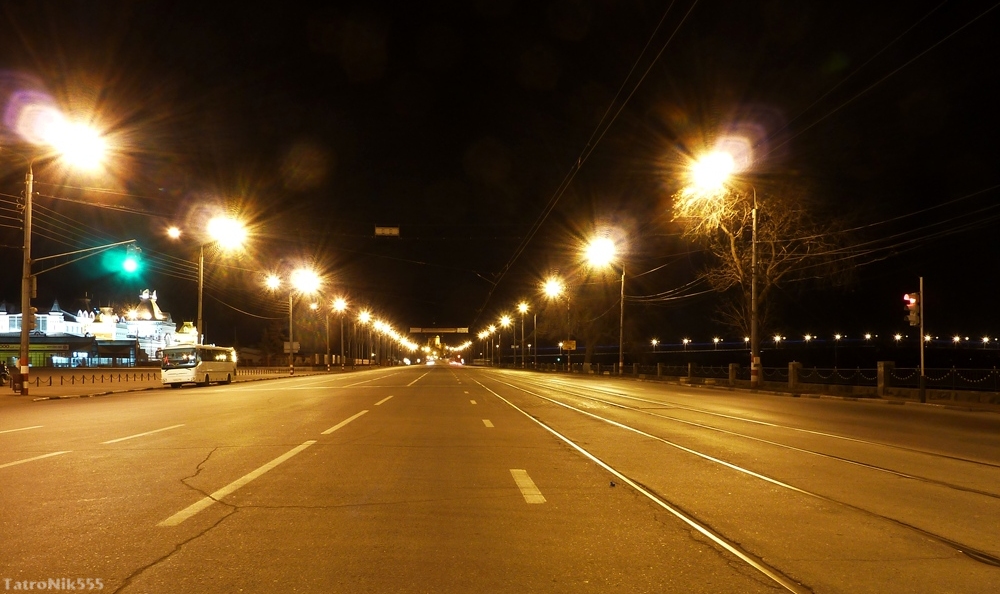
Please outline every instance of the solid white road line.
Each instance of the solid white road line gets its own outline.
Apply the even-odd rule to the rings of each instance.
[[[30,427],[25,427],[13,429],[4,430],[0,430],[0,434],[28,430],[37,428],[41,428],[43,426],[28,426]]]
[[[58,451],[55,452],[17,461],[7,463],[0,465],[0,469],[9,467],[32,461],[46,458],[63,454],[70,452],[68,451]]]
[[[516,484],[525,500],[527,504],[537,504],[544,503],[546,500],[528,474],[526,470],[520,469],[510,469],[510,472]]]
[[[493,423],[489,420],[487,419],[483,419],[483,421],[484,425],[488,428],[492,428],[494,427]]]
[[[474,405],[477,404],[476,400],[470,400],[470,403]]]
[[[378,406],[386,402],[392,398],[393,398],[393,395],[391,395],[387,397],[376,403],[375,404],[374,406]]]
[[[157,524],[162,527],[175,526],[203,510],[242,487],[314,444],[316,440],[309,440],[231,483]]]
[[[341,428],[356,419],[370,411],[364,410],[360,412],[330,428],[322,432],[323,435],[327,435]]]
[[[421,379],[426,376],[429,372],[426,372],[420,376],[419,377],[408,384],[407,383],[407,387],[410,387],[416,383]]]
[[[136,434],[128,436],[110,440],[100,443],[103,444],[110,444],[119,442],[139,437],[145,436],[180,427],[184,426],[184,424],[179,424],[171,426]]]

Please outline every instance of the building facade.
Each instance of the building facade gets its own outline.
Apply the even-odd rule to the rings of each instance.
[[[30,366],[74,367],[131,366],[157,360],[159,352],[163,347],[197,343],[197,331],[190,322],[185,322],[179,330],[169,314],[158,307],[156,291],[144,290],[139,296],[139,303],[125,311],[115,312],[113,307],[101,307],[72,313],[63,310],[56,300],[48,312],[36,312],[36,327],[31,331],[29,342]],[[13,365],[19,357],[22,314],[8,312],[5,304],[0,307],[0,361]]]

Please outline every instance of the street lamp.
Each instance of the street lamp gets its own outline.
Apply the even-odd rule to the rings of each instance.
[[[503,367],[503,336],[502,332],[504,328],[507,328],[511,325],[512,321],[511,317],[508,315],[504,315],[500,318],[499,322],[501,327],[500,334],[500,366]],[[516,354],[515,352],[514,366],[516,366]]]
[[[368,367],[371,368],[371,351],[370,342],[371,336],[369,323],[372,321],[371,313],[367,310],[362,310],[358,316],[358,320],[362,325],[366,327],[366,339],[364,343],[365,349],[364,360],[368,361]]]
[[[294,295],[296,291],[304,295],[310,295],[316,292],[322,284],[322,280],[316,272],[309,268],[299,268],[292,271],[288,279],[289,291],[289,375],[294,375],[294,355],[295,351],[293,310],[294,306]],[[271,290],[277,290],[282,284],[281,278],[273,274],[267,277],[265,284]]]
[[[692,164],[690,172],[693,185],[698,193],[717,193],[724,189],[726,183],[737,169],[736,159],[731,153],[724,151],[716,151],[706,155]],[[751,284],[750,313],[751,388],[758,388],[760,380],[760,351],[758,327],[757,264],[757,233],[758,205],[755,187],[750,185],[752,198],[751,257],[750,270]]]
[[[34,144],[47,147],[56,155],[60,156],[70,165],[84,169],[96,169],[101,164],[107,149],[107,144],[97,131],[84,125],[69,122],[57,111],[48,107],[36,107],[33,114],[29,138]],[[31,268],[32,201],[33,193],[33,159],[29,159],[25,180],[23,219],[23,231],[24,235],[21,292],[21,321],[19,359],[18,363],[21,376],[21,395],[29,396],[30,350],[30,332],[35,322],[31,301],[34,286]]]
[[[197,332],[197,344],[202,344],[205,333],[203,322],[203,303],[205,260],[205,247],[214,244],[222,251],[234,251],[242,248],[247,237],[248,232],[243,222],[227,215],[213,217],[208,221],[205,231],[208,240],[200,243],[199,248],[198,271],[197,310],[196,328]],[[172,227],[167,230],[167,234],[174,239],[178,239],[182,231],[176,227]]]
[[[522,302],[518,304],[517,308],[521,315],[522,321],[521,344],[521,354],[522,368],[526,368],[525,351],[524,328],[524,314],[528,312],[529,307],[526,302]],[[515,367],[516,365],[516,359],[515,361]]]
[[[494,348],[492,336],[497,330],[496,326],[491,324],[487,329],[490,337],[490,366],[493,367],[494,352]]]
[[[340,326],[341,356],[340,354],[342,371],[346,370],[345,369],[344,333],[344,313],[347,308],[347,303],[346,299],[342,297],[339,297],[334,300],[332,305],[334,310],[340,315]],[[329,346],[328,348],[328,362],[329,360]]]
[[[611,265],[616,255],[617,250],[613,241],[607,237],[599,237],[594,239],[586,246],[584,254],[589,264],[596,267]],[[625,281],[625,265],[623,261],[618,261],[621,268],[620,318],[619,335],[619,351],[618,374],[623,374],[624,359],[623,352],[624,291]]]
[[[659,343],[659,340],[654,338],[654,339],[651,340],[651,344],[653,348],[653,352],[655,353],[656,352],[656,348]]]
[[[560,278],[556,276],[549,276],[542,285],[542,293],[549,300],[558,298],[565,290],[564,284]],[[535,367],[538,368],[538,337],[536,333],[535,340]],[[536,311],[534,325],[537,326],[537,313]],[[560,357],[561,355],[561,342],[560,344]]]

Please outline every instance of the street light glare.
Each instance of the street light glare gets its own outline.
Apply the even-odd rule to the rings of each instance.
[[[271,290],[277,289],[281,284],[281,280],[277,275],[271,274],[266,278],[265,283],[266,287]]]
[[[522,302],[518,304],[517,308],[519,312],[519,313],[524,314],[528,312],[529,308],[528,304],[526,302]]]
[[[616,247],[614,243],[610,238],[604,237],[600,237],[591,241],[587,246],[584,254],[587,261],[594,266],[603,266],[611,263],[615,257],[616,251]]]
[[[550,277],[543,285],[543,291],[546,296],[550,298],[555,298],[562,294],[564,287],[560,279],[556,277]]]
[[[301,293],[308,294],[314,293],[320,288],[322,281],[320,277],[314,270],[307,268],[298,268],[292,272],[290,278],[291,286]]]
[[[338,312],[342,312],[346,310],[347,306],[346,298],[339,297],[334,300],[332,305],[334,310]]]
[[[725,183],[735,170],[736,166],[734,158],[728,152],[716,151],[706,155],[691,165],[690,172],[692,183],[698,190],[706,192],[714,192],[722,189]]]
[[[246,240],[247,234],[246,228],[242,222],[234,218],[227,216],[217,216],[208,221],[207,228],[208,235],[223,249],[228,250],[240,248]]]
[[[67,122],[63,117],[59,116],[50,121],[42,132],[42,139],[60,154],[62,158],[72,166],[87,170],[97,169],[101,164],[107,151],[107,143],[96,130],[84,124]]]

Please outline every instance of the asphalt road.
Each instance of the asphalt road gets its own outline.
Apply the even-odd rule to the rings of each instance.
[[[113,592],[684,592],[996,592],[1000,579],[1000,414],[776,396],[623,381],[456,367],[418,367],[175,390],[150,390],[98,398],[31,402],[7,397],[0,405],[0,590],[70,584]]]

